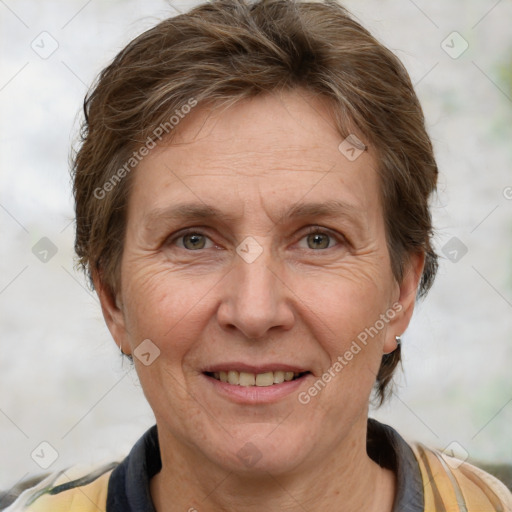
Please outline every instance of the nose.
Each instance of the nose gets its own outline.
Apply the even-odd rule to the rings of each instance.
[[[234,267],[222,282],[222,300],[217,312],[218,323],[225,329],[238,330],[250,339],[260,339],[268,335],[269,331],[288,330],[292,328],[295,318],[292,303],[293,294],[285,280],[276,263],[272,262],[269,250],[265,250],[255,261],[248,263],[239,257],[235,257]]]

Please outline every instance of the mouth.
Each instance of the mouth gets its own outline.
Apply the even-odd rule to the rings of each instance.
[[[270,371],[259,373],[253,373],[244,371],[228,370],[223,371],[203,372],[206,376],[221,382],[230,384],[234,386],[249,387],[269,387],[301,379],[311,373],[308,371],[299,372],[293,371]]]

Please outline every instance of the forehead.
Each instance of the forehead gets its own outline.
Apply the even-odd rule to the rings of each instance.
[[[380,200],[375,158],[370,148],[363,152],[345,153],[346,145],[334,124],[326,102],[300,91],[262,96],[242,101],[228,108],[210,110],[199,106],[179,122],[171,144],[156,148],[142,160],[135,172],[130,209],[146,215],[152,210],[163,209],[178,201],[196,202],[222,209],[231,209],[233,215],[250,213],[261,209],[279,216],[293,204],[346,203],[346,207],[360,212],[379,209]]]

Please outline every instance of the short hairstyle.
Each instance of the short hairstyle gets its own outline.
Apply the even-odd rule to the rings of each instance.
[[[84,101],[84,115],[79,145],[73,159],[74,192],[76,211],[76,250],[79,264],[90,277],[97,272],[103,285],[115,294],[118,288],[131,177],[140,159],[158,142],[169,143],[180,119],[195,105],[229,106],[241,100],[268,93],[298,89],[306,90],[329,102],[340,137],[345,138],[350,133],[349,125],[356,128],[366,144],[372,145],[377,155],[381,197],[386,229],[386,236],[393,274],[401,282],[409,255],[419,252],[425,254],[425,264],[417,296],[426,294],[434,279],[437,268],[437,256],[432,245],[433,230],[428,200],[436,188],[438,172],[430,139],[426,131],[423,112],[407,72],[397,57],[379,42],[335,1],[256,0],[214,0],[196,7],[187,13],[164,20],[129,43],[101,73]],[[384,356],[376,380],[376,391],[380,404],[385,400],[393,373],[400,359],[400,348]]]

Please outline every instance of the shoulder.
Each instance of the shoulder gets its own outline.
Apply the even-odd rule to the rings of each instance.
[[[466,510],[470,512],[483,511],[499,511],[512,510],[512,494],[505,484],[492,475],[473,465],[444,453],[427,448],[421,444],[413,443],[411,447],[416,457],[422,476],[424,488],[425,510]]]
[[[6,500],[14,501],[6,508],[4,512],[71,512],[75,511],[86,512],[106,509],[106,504],[109,478],[113,470],[119,463],[111,463],[105,466],[94,468],[72,468],[45,476],[36,480],[34,479],[18,486],[9,492],[4,494]]]

